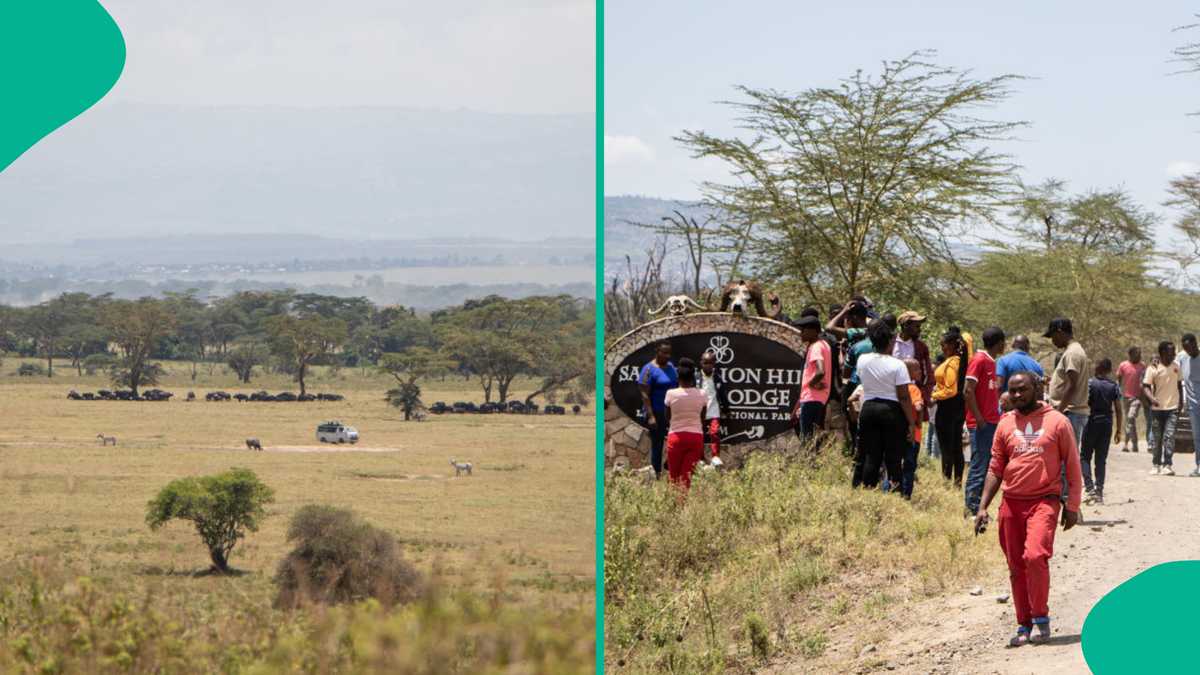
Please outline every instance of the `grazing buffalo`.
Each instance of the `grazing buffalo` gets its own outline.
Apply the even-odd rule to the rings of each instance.
[[[245,442],[248,449],[262,451],[263,448],[258,438],[248,438]]]

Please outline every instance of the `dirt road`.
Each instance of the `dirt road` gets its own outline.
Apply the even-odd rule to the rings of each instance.
[[[1051,644],[1010,649],[1005,646],[1016,625],[1011,602],[1000,604],[996,596],[1010,592],[1005,569],[980,583],[983,593],[974,597],[966,587],[959,593],[909,606],[888,619],[892,626],[891,638],[857,657],[858,671],[903,673],[1049,675],[1089,673],[1080,647],[1080,631],[1090,609],[1104,594],[1138,573],[1159,563],[1200,557],[1200,479],[1186,476],[1194,466],[1193,454],[1175,455],[1175,477],[1148,475],[1151,465],[1148,453],[1122,453],[1115,447],[1109,458],[1105,505],[1083,505],[1083,523],[1069,532],[1058,531],[1051,567],[1051,608],[1053,635]],[[985,536],[996,538],[994,526]],[[813,672],[802,668],[790,672]],[[1002,556],[997,542],[996,556]]]

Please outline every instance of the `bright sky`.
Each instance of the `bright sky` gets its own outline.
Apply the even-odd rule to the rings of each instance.
[[[486,112],[519,113],[585,113],[595,111],[595,0],[458,0],[451,2],[397,0],[101,0],[127,37],[127,68],[109,99],[126,102],[213,105],[354,106],[385,105],[432,109],[466,108]]]
[[[882,60],[900,58],[915,50],[936,49],[938,63],[972,71],[980,78],[1012,73],[1038,79],[1018,83],[1017,93],[991,117],[1032,122],[1006,150],[1015,156],[1028,182],[1059,176],[1073,191],[1124,185],[1143,206],[1159,211],[1169,177],[1200,167],[1200,118],[1187,115],[1200,109],[1200,75],[1173,75],[1172,47],[1200,38],[1200,30],[1173,34],[1172,28],[1196,21],[1197,5],[1176,0],[1159,0],[1149,3],[1015,0],[1005,3],[885,1],[799,2],[784,0],[746,0],[736,3],[709,0],[644,2],[609,0],[605,4],[605,193],[695,199],[700,180],[722,180],[726,173],[723,163],[693,160],[670,138],[684,128],[731,133],[731,110],[713,102],[733,97],[732,84],[794,91],[833,84],[858,69],[876,73]]]

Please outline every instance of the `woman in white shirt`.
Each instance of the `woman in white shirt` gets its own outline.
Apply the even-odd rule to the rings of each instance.
[[[911,380],[906,366],[902,361],[886,353],[893,338],[893,332],[885,322],[877,320],[868,325],[867,335],[876,353],[860,355],[857,370],[862,389],[862,409],[859,415],[858,434],[852,485],[873,488],[878,484],[881,467],[885,467],[889,476],[900,478],[903,457],[906,447],[914,437],[916,417],[909,395],[908,385]]]

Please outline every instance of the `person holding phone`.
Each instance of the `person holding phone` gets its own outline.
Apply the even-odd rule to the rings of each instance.
[[[1020,372],[1009,377],[1008,390],[1014,410],[1002,417],[996,429],[989,467],[975,521],[976,534],[982,532],[989,522],[988,507],[999,489],[1004,491],[998,514],[1000,545],[1009,567],[1012,595],[1018,626],[1016,635],[1010,640],[1010,646],[1047,642],[1051,634],[1048,604],[1050,588],[1049,564],[1061,508],[1063,529],[1070,529],[1079,522],[1082,479],[1080,459],[1072,426],[1065,415],[1042,401],[1040,379],[1034,373]],[[1065,508],[1060,500],[1062,485],[1060,476],[1065,476],[1067,487]]]

